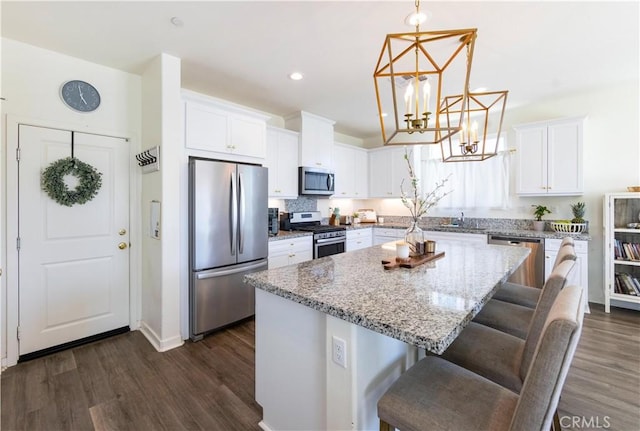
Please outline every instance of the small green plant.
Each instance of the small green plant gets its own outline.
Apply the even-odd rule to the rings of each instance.
[[[575,204],[570,204],[574,217],[571,221],[573,223],[585,223],[584,217],[585,211],[585,203],[583,202],[578,202]]]
[[[551,212],[546,206],[540,205],[531,205],[535,208],[534,210],[534,214],[536,221],[541,221],[543,216],[546,214],[551,214]]]

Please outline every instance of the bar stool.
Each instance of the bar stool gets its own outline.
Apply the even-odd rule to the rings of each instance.
[[[515,283],[505,282],[495,294],[492,298],[502,301],[520,305],[531,308],[535,308],[540,295],[540,289]],[[567,259],[577,260],[574,247],[574,240],[570,237],[565,237],[562,241],[557,255],[552,268],[555,269],[559,263]],[[569,254],[566,246],[570,246],[571,253]]]
[[[388,431],[397,427],[403,431],[436,430],[489,430],[493,431],[538,430],[550,429],[562,390],[582,329],[582,289],[577,286],[567,286],[558,296],[544,324],[543,330],[530,362],[521,361],[520,370],[527,373],[520,391],[515,392],[440,357],[428,356],[417,363],[393,383],[378,402],[378,415],[380,419],[380,430]],[[507,337],[515,337],[484,327]]]
[[[493,299],[489,300],[472,321],[474,322],[500,330],[523,339],[527,338],[535,312],[541,313],[540,325],[544,323],[545,318],[560,290],[565,286],[568,276],[575,266],[575,259],[566,259],[557,266],[546,281],[542,289],[530,288],[540,292],[537,307],[533,308]],[[569,257],[573,247],[563,247]]]
[[[441,356],[445,359],[493,381],[517,393],[521,389],[528,368],[531,361],[552,307],[563,290],[564,279],[569,271],[574,265],[574,261],[566,261],[561,263],[549,279],[550,283],[544,291],[539,305],[535,310],[525,340],[504,331],[474,322],[467,325],[460,334]]]

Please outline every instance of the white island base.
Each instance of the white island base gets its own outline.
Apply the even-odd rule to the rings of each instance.
[[[263,408],[263,419],[259,424],[263,430],[377,430],[379,425],[377,414],[377,401],[393,382],[416,361],[418,349],[414,346],[375,332],[257,288],[256,293],[256,400]],[[332,361],[332,339],[335,335],[346,342],[346,369]]]

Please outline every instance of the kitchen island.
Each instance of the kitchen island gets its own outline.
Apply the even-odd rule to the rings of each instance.
[[[380,260],[395,258],[395,247],[392,243],[247,275],[245,280],[256,289],[256,400],[263,408],[262,428],[267,430],[304,429],[377,429],[376,401],[396,378],[416,361],[419,348],[437,354],[442,353],[507,278],[526,258],[528,249],[482,244],[469,244],[459,241],[439,241],[436,248],[445,252],[445,257],[411,269],[384,270]]]

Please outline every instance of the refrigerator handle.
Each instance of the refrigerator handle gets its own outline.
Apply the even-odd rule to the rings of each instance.
[[[206,271],[196,274],[196,279],[199,280],[225,276],[248,271],[256,270],[265,267],[269,264],[267,260],[261,262],[247,266],[235,266],[231,269],[224,270],[220,270]]]
[[[231,255],[235,255],[236,253],[235,249],[237,241],[236,235],[237,231],[237,210],[238,206],[237,199],[236,184],[235,171],[230,174],[230,186],[231,190],[230,197],[230,221],[229,225],[231,230],[231,242],[230,246],[231,250]]]
[[[245,197],[243,181],[243,175],[241,172],[238,177],[239,198],[240,202],[239,209],[239,227],[238,232],[239,242],[239,246],[238,250],[239,254],[243,254],[244,244],[244,237],[245,217],[246,213],[245,202]]]

